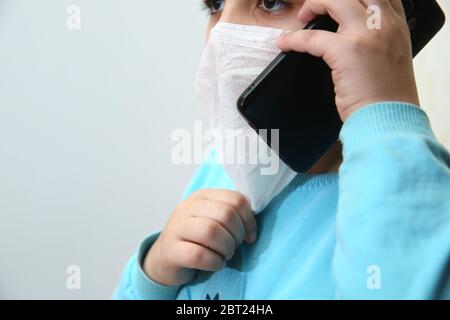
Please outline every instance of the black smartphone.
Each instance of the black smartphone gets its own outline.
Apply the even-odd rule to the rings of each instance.
[[[290,168],[297,172],[307,172],[337,141],[343,124],[337,112],[334,89],[330,69],[323,60],[305,53],[289,52],[279,54],[273,61],[249,86],[242,94],[237,103],[238,110],[252,128],[258,132],[263,129],[267,130],[261,137],[279,156]],[[444,25],[445,19],[443,12],[435,0],[403,0],[404,7],[411,33],[413,56],[417,55]],[[306,29],[318,29],[336,32],[338,28],[337,23],[327,16],[321,16],[304,28]],[[276,148],[272,145],[271,138],[272,134],[266,133],[277,128],[278,140]]]

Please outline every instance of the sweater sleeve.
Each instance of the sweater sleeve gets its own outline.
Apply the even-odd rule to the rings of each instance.
[[[337,239],[333,263],[333,270],[339,297],[346,299],[450,299],[450,156],[446,149],[438,143],[433,134],[426,114],[417,106],[393,101],[368,106],[359,110],[350,116],[342,129],[340,138],[343,144],[344,160],[339,172],[340,178],[337,218]]]
[[[142,263],[146,254],[161,232],[158,232],[151,235],[143,241],[139,247],[137,254],[130,259],[125,268],[118,286],[114,294],[114,299],[121,300],[172,300],[176,299],[181,286],[168,286],[157,283],[147,276],[142,267]]]

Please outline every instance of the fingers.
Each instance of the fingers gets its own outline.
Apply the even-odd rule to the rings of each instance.
[[[364,32],[367,28],[367,19],[368,15],[367,8],[372,5],[377,5],[384,14],[396,12],[404,16],[403,4],[401,0],[342,0],[338,1],[334,0],[307,0],[299,12],[299,18],[305,22],[309,21],[317,15],[329,14],[340,26],[338,33],[333,33],[321,30],[301,30],[289,33],[281,37],[277,43],[279,47],[282,51],[289,51],[306,52],[317,57],[323,58],[327,63],[333,58],[328,59],[327,53],[332,51],[336,52],[345,41],[347,33],[352,34]],[[346,29],[351,32],[345,32]]]
[[[236,250],[246,237],[250,239],[254,233],[252,243],[256,238],[256,220],[248,201],[242,194],[233,191],[214,189],[207,189],[194,192],[189,198],[179,203],[164,230],[165,237],[160,237],[160,255],[164,261],[165,269],[177,275],[189,269],[211,271],[216,271],[225,267],[226,261],[232,258]],[[191,274],[182,278],[189,278]]]
[[[249,203],[247,199],[241,194],[237,192],[227,190],[213,189],[208,189],[206,190],[200,190],[194,193],[190,198],[194,199],[213,200],[227,203],[232,206],[241,219],[245,228],[246,240],[248,242],[253,242],[256,238],[257,226],[255,217],[252,211]]]
[[[171,253],[170,257],[173,259],[172,263],[182,266],[186,268],[193,269],[208,271],[217,271],[224,268],[226,264],[225,260],[217,253],[210,249],[204,247],[195,243],[189,242],[181,241],[176,243],[172,249],[171,247]]]
[[[230,233],[218,223],[216,221],[206,218],[196,217],[189,218],[184,225],[180,226],[178,237],[183,241],[192,242],[212,250],[221,255],[226,260],[230,260],[234,254],[236,248],[234,239]]]
[[[336,48],[339,41],[338,40],[339,35],[331,32],[319,30],[302,30],[289,33],[279,39],[278,40],[277,44],[281,50],[285,51],[289,51],[306,52],[317,57],[323,57],[326,61],[326,57],[327,51],[331,48]]]
[[[334,0],[306,0],[299,12],[298,17],[302,22],[306,23],[310,22],[319,15],[328,15],[342,27],[344,27],[349,24],[358,23],[365,19],[366,8],[357,0],[342,0],[338,1]]]
[[[193,200],[198,202],[198,204],[194,205],[192,217],[203,217],[208,218],[215,221],[221,225],[232,235],[235,242],[235,248],[237,248],[244,240],[246,236],[246,231],[244,223],[239,214],[234,208],[233,206],[225,202],[220,201],[208,200]]]

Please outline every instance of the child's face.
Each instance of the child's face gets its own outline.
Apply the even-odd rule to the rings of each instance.
[[[206,38],[208,38],[210,30],[219,22],[224,22],[247,25],[263,26],[287,30],[297,30],[303,27],[297,18],[297,14],[305,0],[204,0],[206,8],[210,11],[210,18],[206,32]]]

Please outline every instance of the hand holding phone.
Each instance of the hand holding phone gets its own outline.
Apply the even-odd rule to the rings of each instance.
[[[297,172],[307,172],[337,140],[343,123],[352,112],[370,103],[392,100],[418,103],[411,57],[417,54],[433,37],[441,28],[445,20],[444,14],[434,0],[394,0],[381,8],[382,26],[381,30],[370,30],[367,26],[367,9],[361,4],[353,6],[349,2],[331,1],[317,1],[315,6],[309,6],[307,1],[299,14],[300,18],[305,20],[332,11],[337,22],[327,16],[320,16],[307,26],[304,31],[292,32],[279,41],[281,48],[289,52],[280,54],[258,78],[244,91],[238,102],[238,110],[255,130],[266,129],[279,129],[279,149],[275,150],[283,161]]]
[[[305,22],[309,21],[318,14],[332,12],[339,27],[338,33],[322,30],[312,29],[293,32],[288,34],[278,42],[279,47],[284,51],[306,52],[318,58],[322,58],[332,71],[332,78],[334,85],[336,107],[343,122],[358,109],[369,104],[382,101],[400,101],[420,105],[413,71],[411,39],[405,15],[405,11],[400,0],[389,1],[374,2],[378,6],[372,15],[367,14],[368,8],[361,3],[356,4],[350,1],[315,1],[306,2],[300,11],[299,18]],[[379,19],[378,23],[371,24],[375,19]]]

